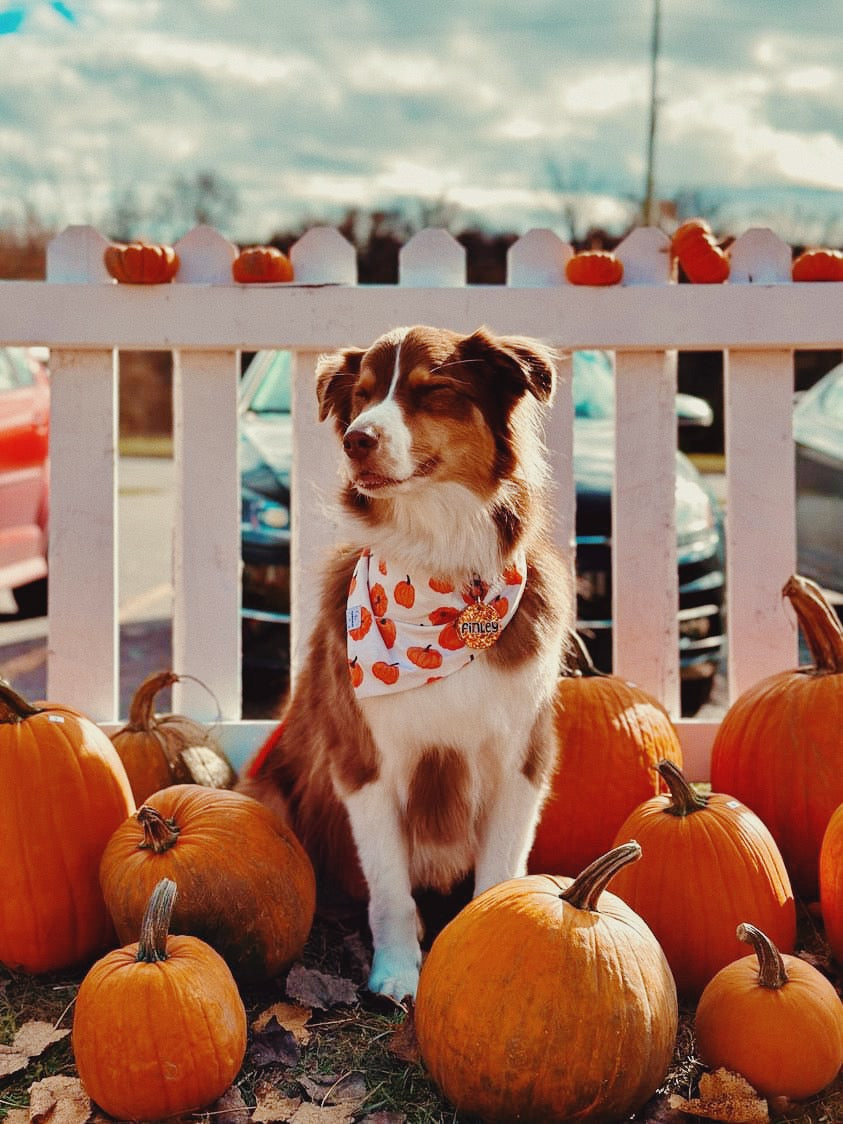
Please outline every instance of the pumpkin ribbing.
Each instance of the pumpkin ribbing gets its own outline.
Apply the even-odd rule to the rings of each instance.
[[[719,727],[712,749],[711,778],[713,787],[725,791],[752,807],[770,829],[783,855],[796,893],[809,902],[818,897],[818,864],[822,837],[833,812],[843,801],[843,678],[843,625],[815,582],[794,574],[783,587],[783,594],[790,602],[811,653],[813,665],[770,675],[748,689],[730,706]]]
[[[0,960],[12,969],[38,973],[66,968],[87,961],[114,941],[114,933],[97,880],[99,862],[110,835],[135,808],[126,772],[106,735],[78,710],[50,702],[31,704],[5,683],[0,681],[0,901]]]

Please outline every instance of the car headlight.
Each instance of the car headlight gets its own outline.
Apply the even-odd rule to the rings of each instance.
[[[277,530],[282,530],[288,527],[290,523],[290,515],[287,506],[262,496],[253,495],[243,498],[242,514],[243,522],[256,529]]]
[[[705,556],[715,551],[718,540],[718,528],[716,516],[709,496],[705,490],[691,480],[677,478],[676,494],[677,542],[681,554],[691,553],[698,556]]]

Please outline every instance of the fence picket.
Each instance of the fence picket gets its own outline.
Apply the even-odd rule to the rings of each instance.
[[[675,718],[679,714],[678,635],[677,619],[678,595],[675,505],[676,501],[676,353],[655,352],[619,352],[616,357],[615,473],[612,506],[613,662],[615,672],[631,680],[661,700]]]
[[[796,566],[795,505],[795,457],[792,428],[793,354],[788,350],[732,351],[724,356],[725,446],[727,477],[727,533],[726,554],[729,607],[729,689],[733,698],[764,676],[796,665],[798,637],[795,626],[782,603],[781,588]]]
[[[553,287],[566,284],[565,267],[573,252],[572,247],[560,239],[553,231],[542,228],[534,228],[517,240],[509,249],[507,255],[507,284],[511,287]]]
[[[174,685],[173,700],[175,707],[204,721],[240,719],[240,497],[238,460],[237,392],[239,376],[238,355],[233,351],[197,352],[184,350],[174,355],[174,456],[176,472],[174,575],[173,662],[177,674],[195,676],[208,690],[190,679]]]
[[[237,247],[221,235],[212,227],[205,225],[198,225],[176,242],[174,248],[178,254],[180,263],[175,280],[178,283],[224,284],[232,282],[231,268],[237,253]]]

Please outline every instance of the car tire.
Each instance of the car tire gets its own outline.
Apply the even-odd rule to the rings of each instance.
[[[44,577],[25,584],[14,589],[13,595],[18,608],[19,617],[27,618],[33,618],[47,615],[48,606],[48,579]]]
[[[692,717],[711,699],[714,683],[714,676],[708,676],[692,679],[683,679],[680,684],[681,704],[681,710],[683,717]]]

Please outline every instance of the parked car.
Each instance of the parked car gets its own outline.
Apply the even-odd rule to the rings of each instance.
[[[796,516],[798,567],[800,574],[810,578],[834,593],[843,595],[843,363],[835,367],[809,389],[799,395],[794,411],[794,429],[796,468]]]
[[[43,615],[47,607],[47,534],[49,499],[49,381],[44,353],[34,349],[0,348],[0,589],[11,590],[20,613],[26,616]]]
[[[243,636],[244,692],[252,695],[262,687],[270,693],[282,686],[288,671],[291,422],[290,411],[291,353],[265,350],[254,357],[243,376],[240,399],[242,478]],[[578,628],[598,668],[611,671],[611,494],[613,467],[614,386],[612,361],[605,352],[575,352],[573,381],[575,406],[574,469],[576,482],[577,594]],[[684,710],[692,714],[707,699],[724,650],[724,579],[722,523],[718,505],[689,459],[677,451],[676,513],[678,540],[679,585],[678,634]],[[700,398],[677,396],[679,424],[711,424],[711,409]]]

